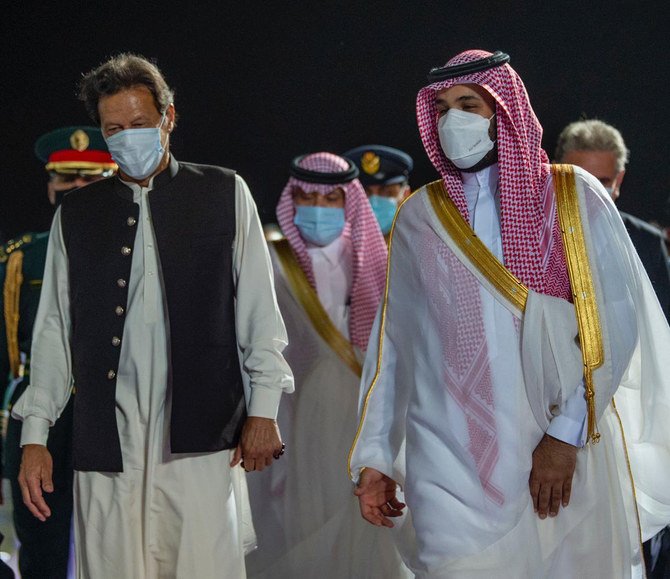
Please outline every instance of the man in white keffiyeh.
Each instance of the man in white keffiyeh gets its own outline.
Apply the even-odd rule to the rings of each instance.
[[[373,329],[362,377],[359,426],[348,463],[363,517],[376,526],[394,527],[416,576],[433,578],[548,577],[640,577],[643,573],[639,534],[649,535],[670,520],[670,495],[653,468],[668,468],[669,429],[658,407],[670,403],[670,380],[660,367],[659,353],[670,346],[670,332],[618,215],[602,185],[585,172],[571,166],[551,167],[541,145],[542,129],[530,105],[524,85],[503,54],[472,50],[460,54],[428,75],[432,83],[418,93],[417,116],[424,147],[442,179],[420,189],[400,207],[391,236],[385,296]],[[587,302],[597,314],[593,336],[585,332],[583,312]],[[629,469],[621,428],[628,434]],[[401,484],[409,514],[395,489]],[[611,402],[616,391],[621,423]],[[570,212],[557,199],[572,199]],[[591,352],[603,354],[591,365]],[[582,248],[574,242],[582,230]]]
[[[249,577],[278,579],[295,577],[396,579],[409,576],[389,535],[363,522],[349,483],[339,475],[345,467],[351,431],[356,425],[361,362],[384,286],[387,253],[385,241],[357,176],[358,170],[352,162],[331,153],[321,152],[294,158],[290,178],[277,205],[277,217],[285,238],[270,244],[278,303],[286,323],[291,346],[284,352],[296,378],[296,396],[282,404],[278,419],[288,451],[274,472],[267,472],[250,481],[252,510],[258,533],[258,550],[248,558]]]

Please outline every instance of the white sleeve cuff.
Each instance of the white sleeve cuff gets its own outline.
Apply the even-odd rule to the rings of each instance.
[[[22,447],[28,444],[36,444],[46,446],[50,427],[50,422],[46,419],[36,416],[27,416],[23,421],[20,445]]]
[[[275,419],[277,418],[278,409],[282,393],[282,389],[264,387],[259,385],[251,387],[251,399],[249,405],[248,415],[251,416]]]
[[[584,446],[586,441],[586,422],[585,417],[580,421],[572,418],[566,415],[558,415],[553,418],[546,432],[550,436],[579,448]]]

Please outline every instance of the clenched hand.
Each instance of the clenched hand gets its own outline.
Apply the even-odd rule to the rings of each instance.
[[[240,442],[235,450],[230,466],[233,467],[242,462],[244,468],[247,472],[254,471],[261,471],[272,463],[275,457],[280,455],[282,448],[282,441],[276,420],[259,417],[248,417],[245,422],[240,439]]]

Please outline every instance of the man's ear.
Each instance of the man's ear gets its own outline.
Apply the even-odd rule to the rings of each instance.
[[[175,126],[176,115],[176,111],[173,103],[170,103],[166,111],[167,127],[168,132],[172,132]]]
[[[624,177],[626,170],[625,172],[625,169],[620,171],[617,175],[615,179],[615,187],[620,187]]]
[[[621,192],[620,189],[625,173],[625,169],[618,173],[614,180],[613,185],[612,197],[615,202],[619,197]]]

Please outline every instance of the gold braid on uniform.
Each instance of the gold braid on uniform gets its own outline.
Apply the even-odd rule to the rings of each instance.
[[[22,268],[23,264],[23,251],[17,251],[9,254],[6,267],[6,275],[3,292],[4,298],[4,314],[5,318],[9,360],[11,372],[14,377],[20,376],[20,364],[21,366],[18,337],[19,307],[20,290],[23,280]]]

